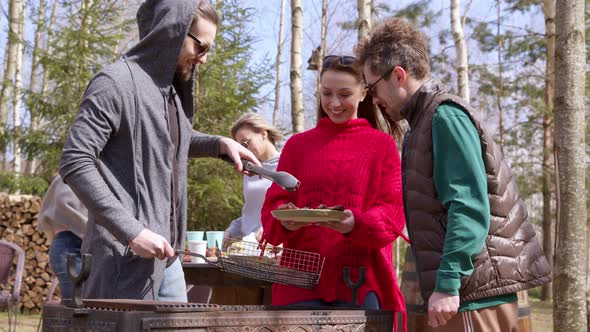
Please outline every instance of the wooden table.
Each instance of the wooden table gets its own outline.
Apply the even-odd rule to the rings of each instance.
[[[207,290],[206,286],[211,288],[211,297],[209,303],[227,305],[246,305],[271,304],[271,289],[272,283],[245,277],[235,274],[222,271],[219,267],[205,263],[183,263],[183,267],[186,283],[196,286],[194,293],[201,293],[199,294],[192,294],[193,298],[203,298],[203,292]],[[191,290],[189,293],[189,302],[191,302]]]

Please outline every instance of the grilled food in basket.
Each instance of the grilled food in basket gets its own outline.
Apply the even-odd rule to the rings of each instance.
[[[259,262],[267,264],[274,264],[278,265],[280,261],[280,254],[283,247],[277,246],[266,245],[263,251],[257,243],[238,240],[230,241],[233,239],[228,239],[227,247],[223,253],[223,256],[236,260],[240,260],[246,262]]]

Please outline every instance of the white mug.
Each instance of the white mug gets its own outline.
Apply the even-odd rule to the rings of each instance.
[[[206,257],[207,241],[203,240],[190,240],[192,241],[188,241],[188,243],[189,251],[193,253],[199,254]],[[199,257],[191,256],[191,262],[194,263],[205,263],[204,259]]]

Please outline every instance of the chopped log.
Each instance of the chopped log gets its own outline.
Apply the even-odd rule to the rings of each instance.
[[[35,252],[33,251],[27,251],[25,255],[25,259],[28,260],[34,259],[35,257]]]
[[[0,238],[15,243],[25,251],[25,262],[23,278],[21,285],[21,297],[20,308],[32,312],[39,312],[42,308],[44,299],[47,295],[51,286],[51,281],[54,276],[49,264],[49,248],[51,242],[47,236],[37,230],[38,216],[41,204],[41,198],[30,195],[9,195],[0,192]],[[0,290],[11,290],[15,280],[10,279],[7,286],[0,288]]]
[[[37,214],[40,210],[40,202],[37,200],[32,202],[30,210],[31,212]]]

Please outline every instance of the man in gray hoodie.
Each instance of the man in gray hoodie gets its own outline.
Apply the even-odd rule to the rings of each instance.
[[[175,255],[173,248],[184,248],[186,228],[187,195],[186,182],[188,157],[216,157],[225,153],[234,160],[236,170],[242,171],[240,157],[259,163],[251,152],[229,138],[206,135],[193,130],[192,124],[194,112],[193,91],[196,65],[205,63],[208,51],[215,37],[219,20],[214,8],[205,0],[147,0],[141,6],[137,14],[140,41],[121,59],[107,66],[91,80],[84,95],[77,118],[72,125],[61,159],[60,174],[88,209],[89,219],[82,247],[83,252],[92,254],[92,271],[83,288],[83,298],[121,298],[175,301],[186,301],[184,278],[180,262]]]

